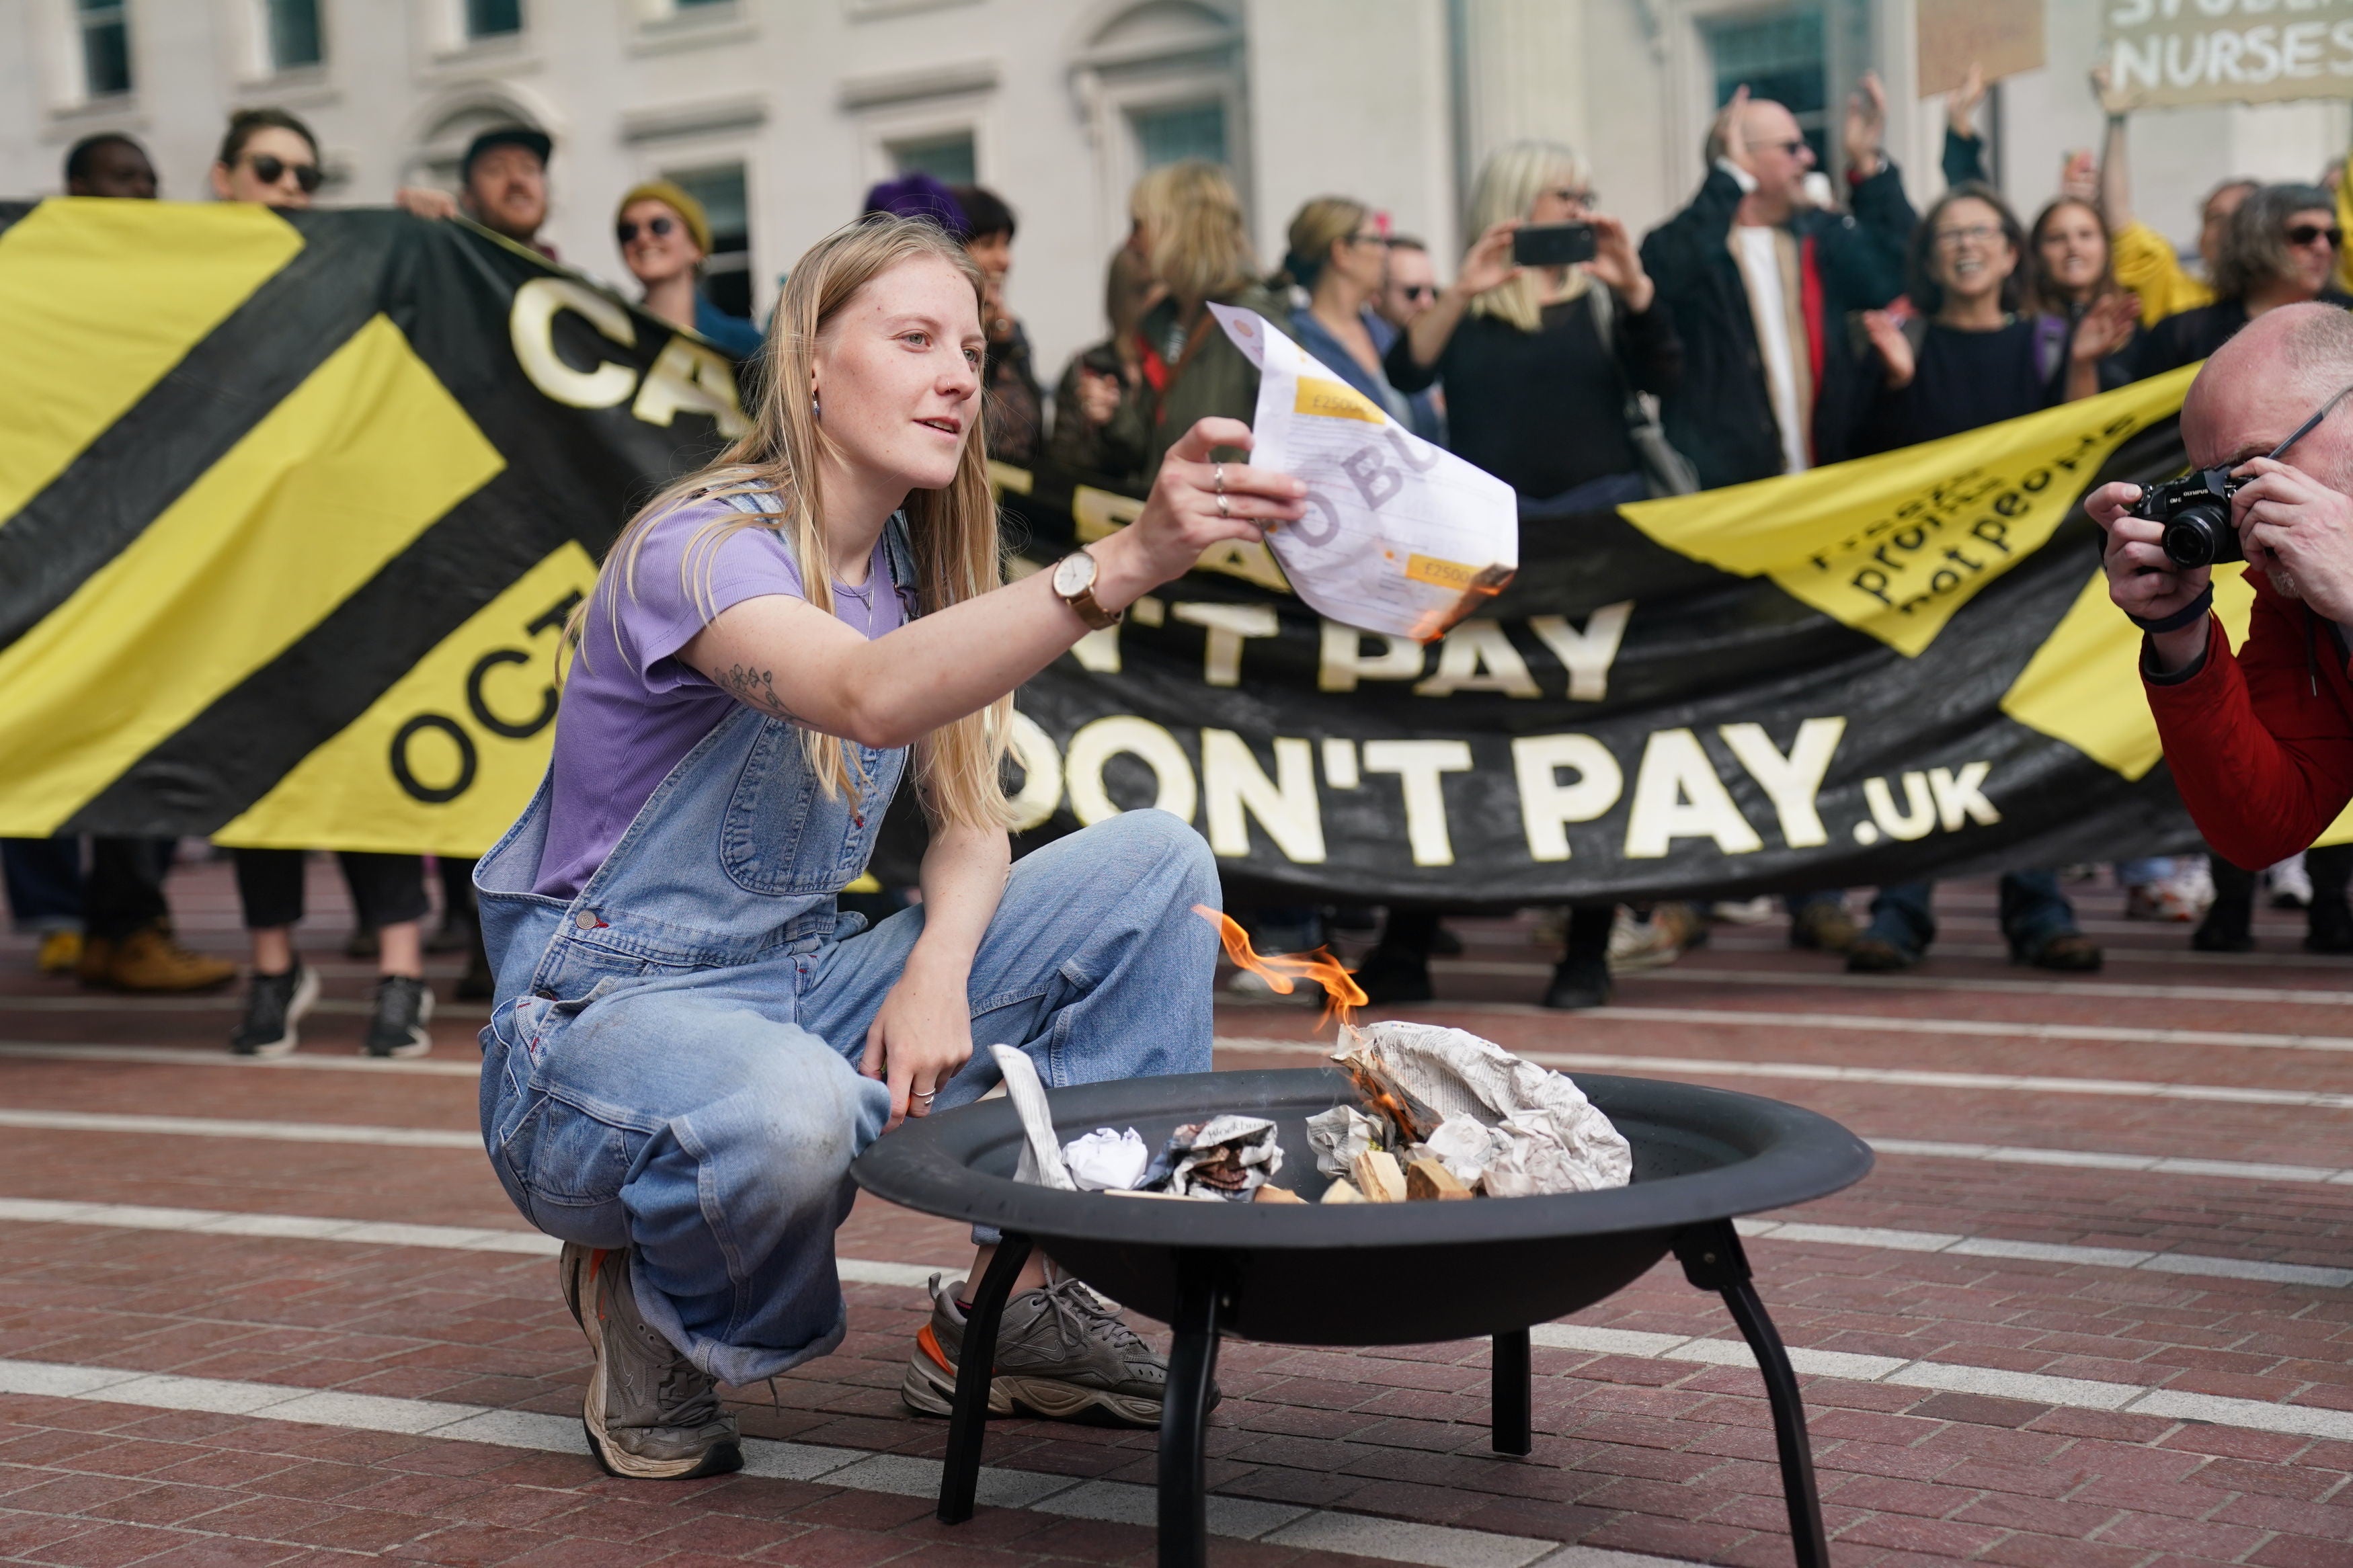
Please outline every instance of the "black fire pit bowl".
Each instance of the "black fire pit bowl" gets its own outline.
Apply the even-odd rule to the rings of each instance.
[[[919,1211],[997,1227],[1003,1237],[984,1279],[972,1286],[937,1514],[944,1523],[963,1523],[973,1512],[1002,1310],[1034,1247],[1088,1284],[1174,1329],[1158,1449],[1160,1568],[1205,1568],[1207,1545],[1205,1428],[1219,1340],[1227,1331],[1277,1342],[1358,1345],[1493,1337],[1491,1440],[1497,1453],[1525,1456],[1533,1449],[1531,1326],[1580,1309],[1618,1291],[1673,1250],[1693,1286],[1720,1293],[1756,1357],[1769,1400],[1799,1568],[1828,1568],[1828,1551],[1795,1373],[1755,1289],[1732,1217],[1820,1197],[1859,1180],[1872,1166],[1870,1147],[1831,1121],[1796,1107],[1748,1095],[1657,1080],[1581,1074],[1576,1081],[1631,1143],[1632,1184],[1605,1192],[1522,1198],[1335,1206],[1173,1201],[1061,1192],[1013,1181],[1021,1132],[1010,1101],[993,1100],[909,1123],[868,1149],[851,1170],[866,1191]],[[1276,1182],[1312,1202],[1325,1187],[1305,1137],[1305,1119],[1356,1097],[1344,1074],[1325,1068],[1148,1078],[1053,1090],[1047,1099],[1061,1142],[1101,1127],[1133,1128],[1155,1150],[1176,1126],[1227,1111],[1274,1121],[1284,1157]]]
[[[1811,1200],[1852,1184],[1872,1167],[1870,1147],[1831,1120],[1797,1107],[1745,1094],[1660,1080],[1578,1074],[1575,1080],[1633,1146],[1634,1181],[1627,1187],[1592,1194],[1400,1205],[1303,1205],[1166,1201],[1060,1192],[1012,1181],[1021,1134],[1010,1100],[996,1099],[908,1124],[871,1146],[852,1170],[863,1188],[906,1207],[1029,1235],[1071,1274],[1143,1314],[1169,1322],[1176,1310],[1178,1250],[1214,1249],[1227,1257],[1230,1299],[1219,1326],[1257,1340],[1303,1344],[1419,1343],[1484,1336],[1552,1320],[1606,1299],[1656,1265],[1685,1226]],[[1155,1152],[1176,1126],[1225,1111],[1274,1121],[1283,1157],[1276,1183],[1312,1201],[1326,1187],[1305,1136],[1305,1119],[1358,1097],[1341,1071],[1318,1068],[1152,1078],[1073,1087],[1049,1095],[1059,1137],[1066,1142],[1098,1127],[1134,1128]]]

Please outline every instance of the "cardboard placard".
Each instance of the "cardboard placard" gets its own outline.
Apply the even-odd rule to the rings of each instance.
[[[2353,91],[2353,0],[2306,0],[2284,6],[2276,0],[2202,0],[2196,5],[2169,4],[2167,0],[2105,0],[2104,24],[2112,82],[2110,103],[2115,110],[2225,102],[2251,103],[2345,96]]]
[[[1918,90],[1923,99],[1961,87],[1972,62],[1981,66],[1988,82],[2045,65],[2044,0],[1917,0]]]

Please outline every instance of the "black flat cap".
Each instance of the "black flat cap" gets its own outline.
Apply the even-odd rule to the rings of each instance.
[[[461,183],[470,177],[471,168],[479,157],[493,148],[507,145],[518,146],[530,150],[545,166],[552,153],[552,140],[545,132],[524,125],[514,124],[491,128],[478,134],[470,143],[461,161],[459,171]]]

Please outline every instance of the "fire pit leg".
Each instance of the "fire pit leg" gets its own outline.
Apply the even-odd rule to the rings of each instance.
[[[1756,1358],[1767,1389],[1798,1568],[1829,1568],[1830,1558],[1799,1385],[1788,1354],[1751,1282],[1751,1272],[1736,1233],[1729,1220],[1689,1227],[1676,1236],[1673,1247],[1689,1280],[1696,1289],[1719,1291]]]
[[[1530,1333],[1526,1329],[1494,1333],[1492,1343],[1491,1445],[1496,1453],[1525,1456],[1532,1452],[1532,1367]]]
[[[1207,1554],[1205,1433],[1208,1389],[1213,1377],[1218,1347],[1219,1312],[1225,1284],[1218,1255],[1180,1250],[1176,1255],[1176,1296],[1171,1326],[1174,1331],[1158,1452],[1158,1568],[1205,1568]]]
[[[994,1351],[1004,1305],[1033,1247],[1029,1237],[1008,1232],[1002,1234],[990,1265],[975,1293],[962,1344],[936,1516],[943,1524],[965,1523],[973,1515],[993,1377]]]

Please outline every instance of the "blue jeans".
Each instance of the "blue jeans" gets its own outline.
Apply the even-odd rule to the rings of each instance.
[[[2150,857],[2116,862],[2114,871],[2117,883],[2124,888],[2144,887],[2166,880],[2174,873],[2174,862],[2171,857]]]
[[[16,928],[44,933],[55,931],[82,931],[84,923],[84,889],[80,840],[75,836],[47,838],[0,838],[0,868],[5,870],[5,896]]]
[[[2060,889],[2055,872],[2044,870],[2004,874],[1999,886],[2000,920],[2002,931],[2014,953],[2030,958],[2053,938],[2078,931],[2072,905]],[[1864,935],[1883,941],[1915,958],[1932,943],[1937,931],[1930,909],[1935,883],[1925,881],[1882,888],[1872,903],[1872,919]]]
[[[852,916],[815,944],[735,965],[674,974],[611,991],[562,1020],[560,1004],[530,994],[502,1005],[484,1037],[483,1120],[495,1169],[517,1206],[545,1232],[588,1246],[635,1247],[633,1280],[645,1318],[715,1378],[738,1385],[760,1381],[836,1348],[847,1329],[831,1242],[855,1195],[847,1167],[881,1133],[890,1110],[887,1087],[857,1072],[868,1029],[923,925],[920,905],[860,933]],[[974,1058],[938,1092],[936,1111],[976,1100],[999,1076],[985,1047],[1005,1042],[1029,1053],[1048,1086],[1209,1070],[1216,934],[1192,906],[1218,904],[1219,880],[1207,844],[1179,819],[1151,810],[1110,818],[1018,861],[970,972]]]

